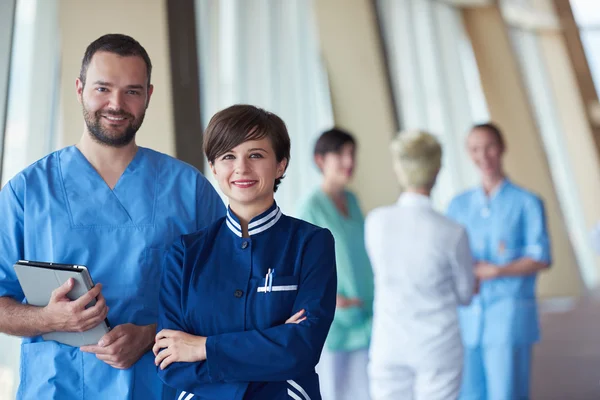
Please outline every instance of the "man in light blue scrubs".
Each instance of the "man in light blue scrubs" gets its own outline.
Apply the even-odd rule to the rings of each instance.
[[[469,306],[462,307],[459,311],[465,354],[461,400],[520,400],[529,399],[529,380],[533,345],[540,337],[535,291],[536,274],[551,265],[550,248],[543,204],[540,198],[508,180],[503,171],[502,162],[505,146],[501,131],[493,123],[474,126],[467,139],[468,152],[481,173],[482,185],[455,197],[449,206],[448,215],[465,226],[468,232],[473,256],[476,261],[475,273],[480,282],[480,291]]]
[[[224,205],[214,189],[195,168],[168,156],[136,145],[135,136],[142,123],[153,89],[150,83],[151,63],[147,53],[138,42],[126,35],[104,35],[89,45],[83,59],[80,76],[76,81],[76,92],[83,109],[85,127],[79,143],[50,154],[19,173],[0,192],[0,332],[22,337],[19,399],[150,399],[173,398],[174,393],[157,378],[151,350],[156,330],[162,257],[166,248],[180,235],[199,230],[225,214]],[[82,301],[70,301],[66,296],[74,283],[68,282],[55,291],[48,307],[28,306],[12,266],[19,259],[86,265],[97,284]],[[83,331],[101,323],[107,315],[113,329],[95,345],[76,348],[43,339],[40,335],[54,331]],[[93,297],[99,298],[96,306],[85,309],[86,303]]]

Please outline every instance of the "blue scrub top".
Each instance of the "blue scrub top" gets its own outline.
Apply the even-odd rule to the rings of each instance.
[[[478,261],[484,261],[502,267],[514,261],[525,257],[547,264],[551,263],[550,247],[543,203],[539,197],[505,179],[498,189],[488,197],[481,187],[470,190],[454,198],[448,209],[448,216],[465,226],[467,230],[474,259]],[[482,345],[529,345],[539,340],[540,334],[535,293],[536,274],[528,276],[503,277],[482,282],[479,295],[475,297],[470,305],[459,309],[459,314],[464,344],[469,347],[476,347]]]
[[[93,167],[76,147],[72,146],[53,153],[35,163],[14,177],[0,192],[0,213],[3,221],[0,225],[0,295],[26,302],[12,265],[19,259],[86,265],[95,283],[103,283],[103,293],[110,308],[108,316],[112,326],[128,323],[143,325],[156,323],[158,318],[158,297],[162,259],[166,248],[181,234],[195,231],[210,224],[225,213],[223,202],[207,180],[193,167],[163,154],[141,147],[112,191]],[[173,394],[156,376],[152,353],[148,352],[129,370],[118,370],[97,359],[95,355],[81,352],[76,348],[34,337],[24,339],[21,348],[21,363],[18,399],[161,399],[164,389],[169,397]]]
[[[171,329],[207,337],[207,360],[202,362],[174,363],[157,373],[165,383],[180,390],[179,399],[227,400],[256,399],[321,399],[315,367],[318,361],[335,312],[336,290],[335,254],[333,237],[329,231],[284,215],[274,203],[269,210],[249,222],[249,238],[243,238],[239,222],[233,212],[200,232],[184,236],[177,240],[166,255],[161,286],[159,329]],[[285,324],[286,320],[301,309],[306,310],[307,319],[299,324]],[[276,271],[271,281],[265,278],[269,269]]]

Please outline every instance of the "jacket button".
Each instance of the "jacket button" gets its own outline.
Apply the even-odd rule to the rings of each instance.
[[[241,249],[246,249],[248,247],[248,243],[247,241],[243,241],[241,247],[243,248]]]
[[[237,298],[241,298],[243,295],[243,291],[238,289],[234,292],[234,296]]]

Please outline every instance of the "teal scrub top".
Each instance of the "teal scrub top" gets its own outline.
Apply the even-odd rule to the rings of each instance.
[[[504,180],[499,187],[491,196],[487,196],[480,186],[462,194],[453,199],[448,210],[448,216],[465,226],[467,230],[474,260],[488,262],[501,268],[514,261],[526,257],[546,264],[551,264],[550,246],[543,203],[536,195],[514,184],[508,180]],[[539,340],[540,332],[535,292],[536,274],[526,276],[502,277],[481,282],[479,295],[475,297],[470,305],[459,309],[459,314],[464,344],[469,347],[496,345],[529,345]]]
[[[364,218],[357,199],[351,192],[345,191],[349,216],[345,216],[340,213],[331,199],[319,188],[311,193],[301,204],[298,210],[298,217],[318,226],[329,229],[334,237],[338,280],[337,293],[342,296],[350,298],[358,298],[362,300],[362,307],[336,308],[335,316],[326,343],[326,348],[331,351],[350,351],[367,348],[370,340],[372,323],[374,289],[373,274],[364,243]]]

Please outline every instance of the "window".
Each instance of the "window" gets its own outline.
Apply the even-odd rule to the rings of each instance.
[[[6,109],[8,97],[8,84],[12,44],[12,37],[16,0],[8,0],[0,3],[0,162],[1,164],[4,140],[4,134],[6,118]],[[0,163],[0,178],[2,168]]]
[[[596,92],[600,93],[600,2],[587,0],[571,0],[571,6],[576,22],[580,28],[580,34],[582,39],[584,50],[586,54],[596,88]]]
[[[8,89],[8,103],[3,153],[2,186],[17,173],[31,163],[45,155],[54,148],[54,132],[56,109],[58,102],[59,51],[58,45],[58,0],[16,0],[15,18],[12,39],[12,49]],[[19,339],[0,334],[0,399],[15,398],[18,381],[19,361]],[[4,10],[9,2],[1,2],[0,11]],[[0,16],[0,23],[5,15],[3,12]]]
[[[319,180],[319,174],[312,160],[312,147],[319,134],[333,125],[333,115],[325,70],[321,62],[316,29],[310,0],[285,1],[275,0],[196,0],[201,93],[202,118],[205,126],[215,112],[234,104],[241,103],[252,104],[277,114],[285,121],[292,141],[291,162],[281,186],[276,194],[276,199],[285,214],[293,214],[299,198],[303,197]]]
[[[437,135],[443,146],[444,151],[443,168],[432,196],[434,203],[438,208],[445,209],[450,200],[460,191],[477,183],[477,175],[466,153],[464,142],[470,127],[475,123],[484,122],[489,118],[472,49],[463,27],[460,10],[440,2],[413,0],[400,1],[392,0],[377,0],[378,10],[381,17],[382,29],[389,59],[393,91],[401,120],[402,129],[423,129]]]
[[[513,25],[510,29],[510,38],[517,57],[529,99],[543,143],[549,165],[552,178],[568,232],[584,282],[589,287],[594,287],[598,279],[595,257],[589,243],[587,227],[576,185],[572,178],[573,172],[559,117],[555,102],[548,72],[541,53],[537,35],[534,31],[527,30]]]
[[[11,62],[9,80],[9,88],[2,174],[2,185],[24,168],[55,148],[55,132],[59,88],[59,65],[60,55],[58,45],[58,7],[57,0],[17,0]],[[38,68],[42,64],[46,68]]]

